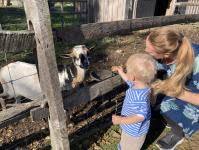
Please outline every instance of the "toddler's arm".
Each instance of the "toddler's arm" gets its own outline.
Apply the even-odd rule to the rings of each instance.
[[[132,124],[136,123],[141,122],[144,120],[144,116],[140,115],[135,115],[126,117],[114,115],[113,114],[112,119],[113,124]]]
[[[128,80],[128,76],[127,76],[125,72],[124,74],[123,68],[120,66],[114,66],[111,68],[113,72],[118,72],[118,73],[124,81],[127,81]]]

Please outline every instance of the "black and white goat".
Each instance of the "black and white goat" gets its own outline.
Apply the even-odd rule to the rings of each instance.
[[[18,62],[11,63],[1,68],[0,73],[0,82],[4,91],[0,94],[0,97],[6,97],[6,99],[10,99],[16,97],[20,97],[22,96],[33,100],[40,96],[42,94],[38,76],[36,65],[18,61]],[[85,45],[76,45],[78,46],[74,46],[71,53],[63,55],[63,57],[70,58],[72,59],[72,62],[70,66],[68,66],[61,68],[58,73],[60,83],[60,87],[69,90],[74,87],[78,85],[80,83],[82,83],[85,77],[86,71],[89,65],[89,61],[87,55],[88,50]]]

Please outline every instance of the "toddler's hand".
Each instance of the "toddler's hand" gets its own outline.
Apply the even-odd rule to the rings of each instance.
[[[123,70],[122,66],[112,66],[111,70],[114,72],[122,72]]]
[[[120,116],[114,115],[112,115],[112,121],[114,125],[120,124]]]

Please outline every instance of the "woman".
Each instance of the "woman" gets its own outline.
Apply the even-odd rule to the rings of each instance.
[[[155,59],[159,60],[158,69],[164,70],[166,73],[166,78],[163,80],[159,80],[153,84],[154,89],[155,93],[161,93],[165,95],[163,98],[160,106],[161,112],[167,121],[167,122],[172,128],[171,132],[157,142],[157,144],[160,148],[169,149],[174,148],[177,144],[181,142],[184,136],[190,136],[194,133],[199,130],[199,45],[191,45],[188,39],[180,33],[179,33],[168,28],[161,28],[150,33],[146,40],[146,52],[153,56]]]

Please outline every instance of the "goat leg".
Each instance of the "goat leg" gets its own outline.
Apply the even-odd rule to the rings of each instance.
[[[2,110],[5,110],[6,109],[6,105],[5,100],[6,99],[0,98],[0,103],[2,107]]]
[[[21,97],[16,97],[15,100],[16,100],[15,104],[21,104]]]

